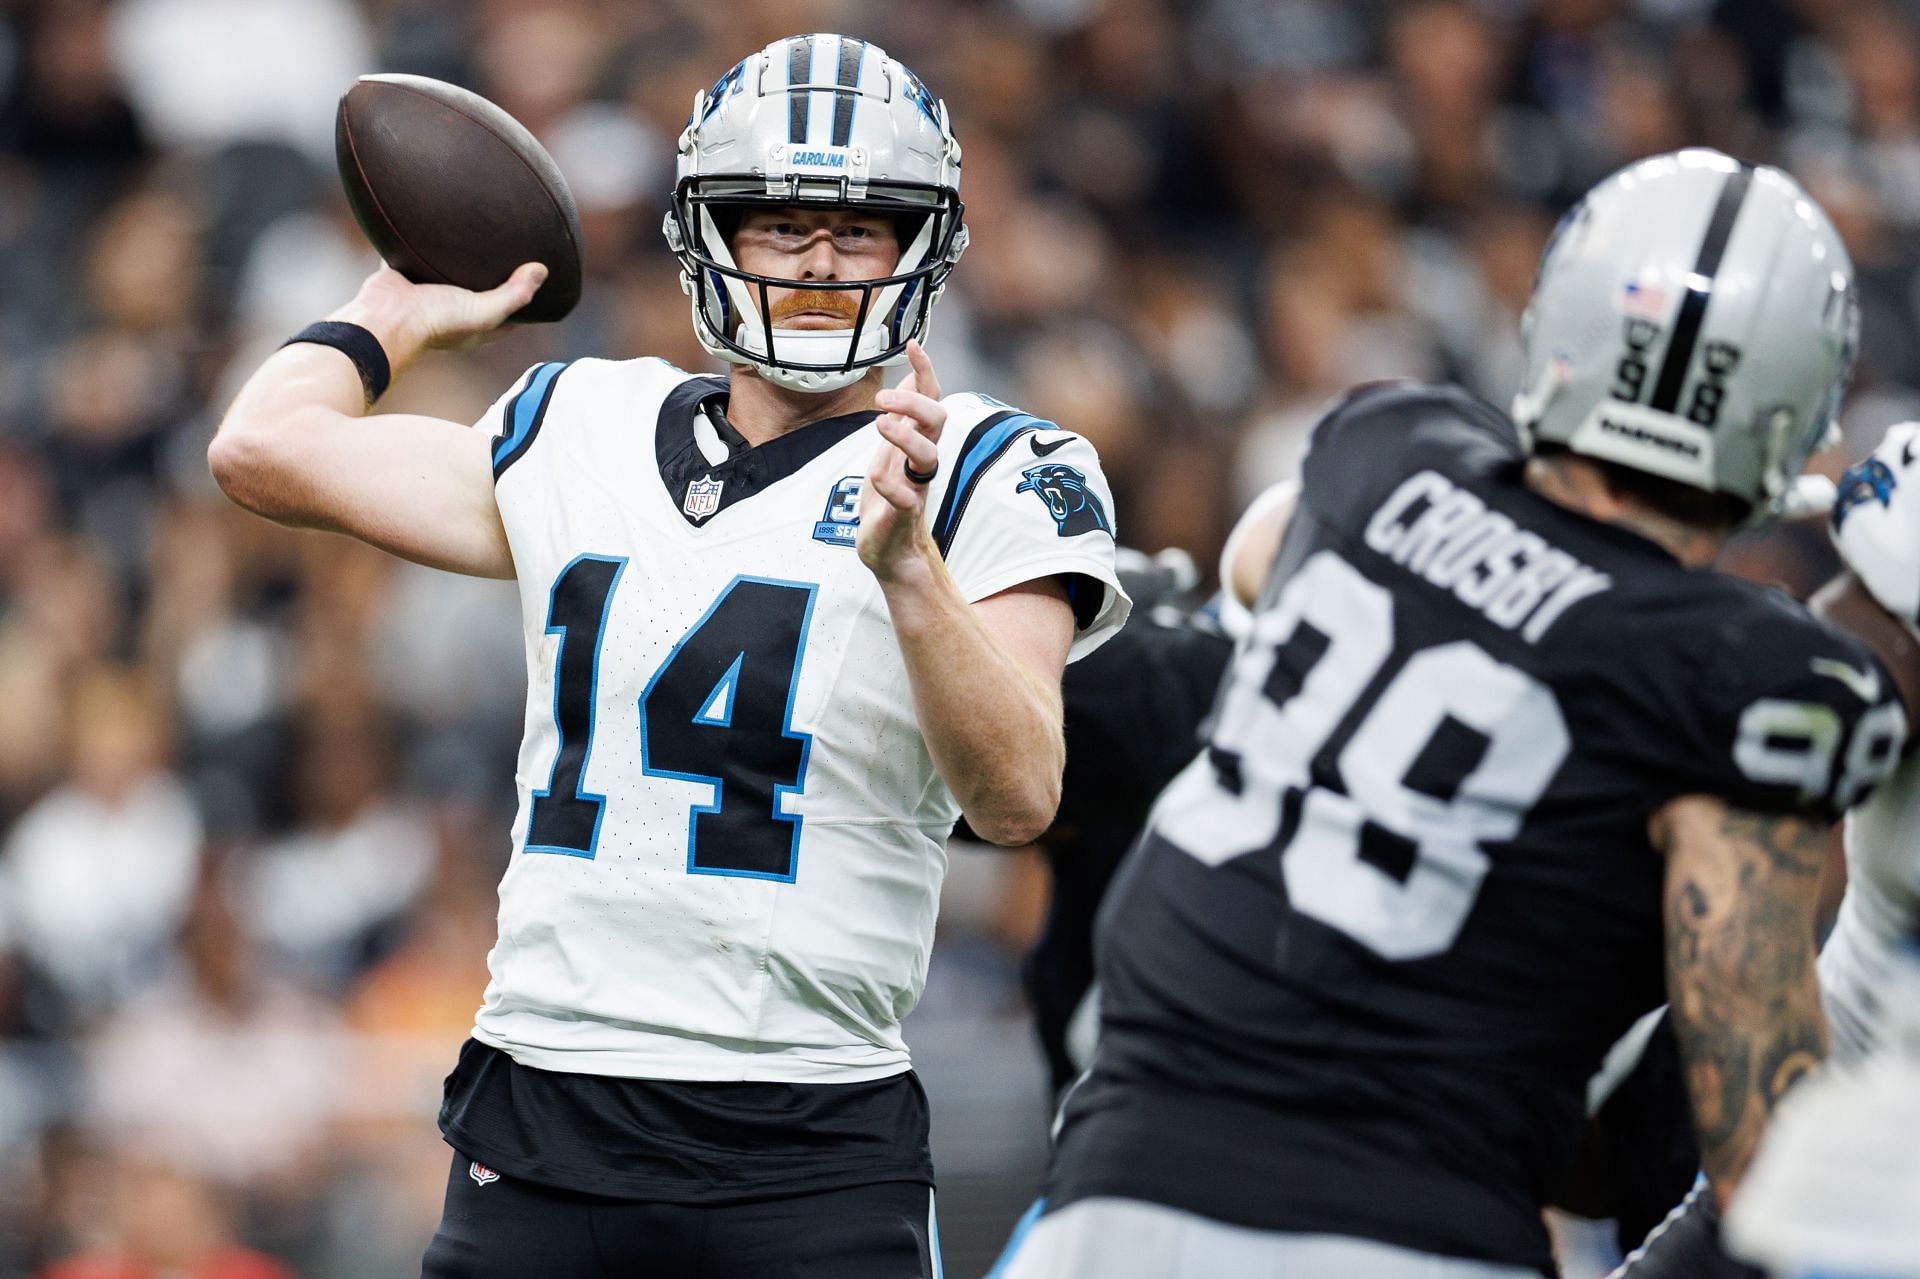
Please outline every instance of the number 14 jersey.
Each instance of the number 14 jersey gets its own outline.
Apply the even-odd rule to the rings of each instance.
[[[1146,1199],[1254,1228],[1359,1236],[1425,1252],[1552,1270],[1539,1210],[1570,1159],[1583,1116],[1584,1084],[1633,1019],[1663,1001],[1662,862],[1648,840],[1649,815],[1680,794],[1711,793],[1747,809],[1833,816],[1885,774],[1905,735],[1892,687],[1864,650],[1776,593],[1724,575],[1688,570],[1649,540],[1558,507],[1525,487],[1517,432],[1494,408],[1452,389],[1392,384],[1357,391],[1316,427],[1298,507],[1254,624],[1223,685],[1204,750],[1159,799],[1145,840],[1111,894],[1100,927],[1103,1033],[1091,1074],[1068,1099],[1048,1204],[1101,1195]]]
[[[899,1025],[922,989],[956,801],[931,764],[883,597],[854,547],[861,483],[879,438],[871,412],[818,422],[751,449],[724,420],[725,379],[691,376],[656,359],[537,366],[494,411],[496,491],[521,591],[530,684],[512,858],[500,888],[499,934],[474,1037],[537,1069],[660,1080],[852,1082],[907,1069]],[[975,395],[952,395],[929,501],[933,535],[963,596],[972,602],[1032,579],[1066,574],[1076,611],[1075,656],[1093,648],[1124,620],[1127,604],[1114,576],[1111,501],[1090,445],[1052,425]]]

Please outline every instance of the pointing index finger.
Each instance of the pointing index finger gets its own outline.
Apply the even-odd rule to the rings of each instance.
[[[943,399],[931,359],[917,340],[909,340],[906,349],[910,364],[914,372],[917,391],[936,401]]]

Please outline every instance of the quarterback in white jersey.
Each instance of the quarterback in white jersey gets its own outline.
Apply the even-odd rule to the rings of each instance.
[[[498,499],[519,579],[531,673],[515,853],[501,887],[500,937],[475,1037],[542,1069],[660,1079],[858,1081],[900,1072],[909,1062],[897,1023],[920,995],[948,835],[961,811],[930,757],[880,585],[855,552],[859,496],[877,435],[866,413],[833,418],[747,451],[726,421],[700,411],[726,395],[725,379],[691,376],[657,359],[541,366],[500,408]],[[1103,581],[1113,553],[1091,448],[1081,439],[978,395],[951,395],[927,501],[932,536],[961,595],[980,600],[1041,574],[1077,573]],[[1104,637],[1120,597],[1109,588],[1073,643],[1082,652]],[[1075,503],[1087,532],[1060,535]],[[542,422],[516,443],[512,422]]]
[[[1868,799],[1849,813],[1846,830],[1847,885],[1835,926],[1818,958],[1823,1000],[1836,1059],[1859,1059],[1878,1045],[1883,1033],[1880,999],[1893,983],[1902,952],[1920,943],[1920,751],[1909,751],[1898,769]],[[1915,621],[1920,620],[1920,424],[1908,423],[1893,427],[1876,451],[1843,477],[1830,521],[1837,550],[1872,601],[1898,622],[1875,647],[1896,680],[1910,680],[1920,647]],[[1902,688],[1910,705],[1920,701],[1915,690]]]
[[[739,63],[694,102],[667,227],[701,342],[733,370],[701,377],[655,359],[540,364],[518,379],[476,429],[425,417],[366,414],[391,365],[486,334],[527,301],[545,274],[530,263],[488,294],[412,284],[384,269],[347,305],[262,365],[226,416],[209,458],[224,491],[280,522],[333,528],[431,566],[518,580],[530,681],[515,825],[484,1005],[448,1087],[441,1127],[456,1150],[444,1219],[424,1263],[427,1276],[598,1275],[607,1267],[695,1279],[936,1275],[925,1106],[899,1028],[923,988],[949,831],[961,816],[986,840],[1017,845],[1039,834],[1057,805],[1062,765],[1060,670],[1120,627],[1129,606],[1115,576],[1112,501],[1091,446],[1055,425],[978,394],[942,395],[919,337],[966,240],[949,115],[912,72],[863,40],[815,34],[780,40]],[[898,387],[883,388],[883,365],[912,365]]]

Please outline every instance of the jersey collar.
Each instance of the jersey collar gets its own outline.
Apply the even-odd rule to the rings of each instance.
[[[656,430],[656,457],[664,486],[688,523],[699,528],[720,512],[793,474],[878,416],[877,410],[866,410],[817,421],[753,447],[724,416],[729,381],[720,375],[688,378],[670,391],[663,401]]]

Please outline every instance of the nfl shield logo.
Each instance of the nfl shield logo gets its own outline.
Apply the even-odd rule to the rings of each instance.
[[[715,480],[709,475],[703,479],[693,481],[688,487],[682,508],[689,518],[703,519],[713,514],[718,508],[724,481]]]
[[[500,1174],[478,1161],[470,1161],[469,1175],[477,1185],[483,1186],[500,1179]]]

